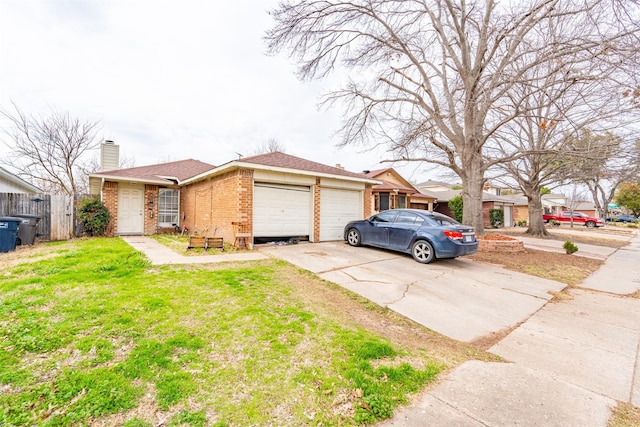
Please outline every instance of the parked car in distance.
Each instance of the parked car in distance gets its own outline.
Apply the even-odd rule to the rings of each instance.
[[[366,245],[411,254],[415,260],[421,263],[431,263],[434,259],[451,258],[476,253],[478,249],[478,242],[475,229],[469,226],[463,225],[451,218],[442,214],[430,211],[413,209],[393,209],[384,211],[363,220],[349,222],[344,229],[344,239],[352,246]]]
[[[548,214],[543,214],[543,220],[546,224],[553,220],[558,222],[562,224],[567,224],[571,223],[572,219],[574,224],[583,225],[587,227],[601,227],[605,225],[605,223],[602,219],[589,216],[581,212],[574,212],[564,211],[560,215]]]
[[[638,218],[633,215],[615,215],[613,216],[605,218],[607,222],[615,222],[630,223],[637,222]]]

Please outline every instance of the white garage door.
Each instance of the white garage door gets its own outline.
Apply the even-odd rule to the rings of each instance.
[[[295,186],[255,183],[254,188],[254,221],[253,228],[255,237],[279,237],[306,236],[310,235],[311,211],[312,204],[310,188],[305,186]]]
[[[342,240],[344,227],[348,221],[363,219],[363,204],[360,191],[347,190],[326,188],[322,188],[320,199],[320,241]]]

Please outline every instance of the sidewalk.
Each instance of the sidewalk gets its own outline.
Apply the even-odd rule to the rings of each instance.
[[[420,402],[381,425],[386,426],[497,426],[515,425],[536,426],[606,426],[617,401],[628,402],[640,407],[640,299],[624,296],[640,290],[640,236],[635,236],[628,247],[615,250],[600,269],[581,284],[579,289],[571,291],[572,299],[548,304],[488,351],[505,358],[506,363],[467,362],[452,371],[439,386],[425,394]]]
[[[541,250],[550,252],[563,253],[567,252],[563,249],[564,241],[549,239],[534,238],[523,236],[513,236],[520,240],[521,240],[526,248]],[[604,260],[618,249],[615,248],[580,243],[576,245],[578,246],[579,250],[572,255],[601,260]]]

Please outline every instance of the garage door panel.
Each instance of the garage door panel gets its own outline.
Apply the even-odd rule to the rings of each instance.
[[[362,194],[360,191],[326,188],[321,189],[320,207],[320,241],[326,241],[339,240],[343,239],[343,230],[345,225],[350,221],[355,220],[359,220],[363,218],[363,209]]]
[[[254,237],[305,236],[310,235],[310,223],[311,193],[309,187],[263,184],[256,183],[254,189]]]

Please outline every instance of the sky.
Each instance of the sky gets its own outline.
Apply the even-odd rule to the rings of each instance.
[[[393,166],[406,178],[414,182],[442,178],[429,171],[433,168],[423,164],[379,164],[381,160],[391,158],[384,150],[364,147],[337,148],[342,110],[319,110],[318,104],[323,93],[341,86],[338,75],[322,81],[300,82],[295,75],[295,64],[284,54],[268,57],[263,35],[274,24],[267,11],[277,7],[277,0],[243,0],[223,1],[201,0],[0,0],[0,109],[8,110],[14,102],[26,114],[46,115],[55,110],[88,121],[100,121],[100,139],[114,140],[120,147],[120,155],[133,160],[136,166],[193,158],[216,165],[254,154],[258,147],[274,139],[289,154],[333,166],[339,164],[351,171],[373,170]],[[0,121],[0,127],[6,128],[8,123]]]

